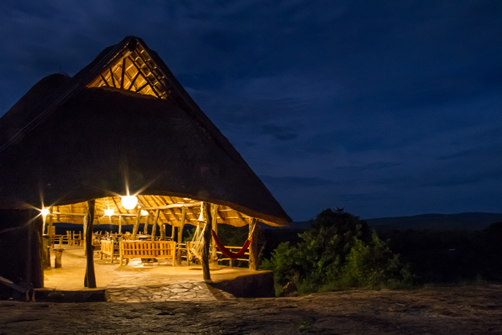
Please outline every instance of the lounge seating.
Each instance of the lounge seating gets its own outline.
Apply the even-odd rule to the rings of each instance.
[[[126,265],[131,258],[163,258],[172,260],[172,265],[176,264],[175,263],[176,251],[176,243],[173,241],[122,241],[119,243],[120,247],[119,249],[120,253],[120,265],[122,266]]]

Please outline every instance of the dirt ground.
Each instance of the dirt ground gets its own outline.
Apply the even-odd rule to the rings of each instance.
[[[95,334],[156,333],[239,334],[411,334],[502,334],[502,284],[476,287],[432,288],[407,291],[371,291],[359,290],[325,293],[292,298],[234,299],[200,302],[125,303],[25,303],[10,301],[0,301],[0,334],[46,334],[91,333]]]

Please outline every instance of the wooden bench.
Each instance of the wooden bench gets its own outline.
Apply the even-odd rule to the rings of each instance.
[[[176,251],[176,243],[173,241],[120,241],[119,253],[120,261],[120,265],[122,266],[126,265],[131,258],[154,258],[158,259],[163,258],[172,260],[172,265],[176,264],[175,263]]]

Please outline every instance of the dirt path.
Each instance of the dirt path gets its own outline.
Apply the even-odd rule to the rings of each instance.
[[[368,291],[358,290],[318,294],[295,298],[239,299],[199,302],[123,303],[76,303],[72,304],[0,302],[0,334],[39,334],[84,333],[104,334],[119,333],[186,333],[209,334],[308,334],[312,333],[327,334],[502,334],[502,285],[492,285],[480,287],[434,288],[409,291]]]

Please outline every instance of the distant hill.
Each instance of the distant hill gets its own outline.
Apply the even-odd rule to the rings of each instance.
[[[397,217],[392,217],[365,219],[370,226],[378,230],[385,229],[413,229],[418,230],[422,229],[439,230],[481,230],[493,223],[502,222],[502,213],[466,212],[468,213],[450,214],[426,214],[413,216]],[[291,223],[289,227],[291,229],[306,230],[310,225],[310,221],[300,221]]]
[[[502,213],[492,213],[470,212],[469,213],[449,214],[427,214],[403,217],[393,217],[369,219],[366,220],[369,225],[377,229],[419,229],[442,230],[481,230],[493,223],[502,222]]]

